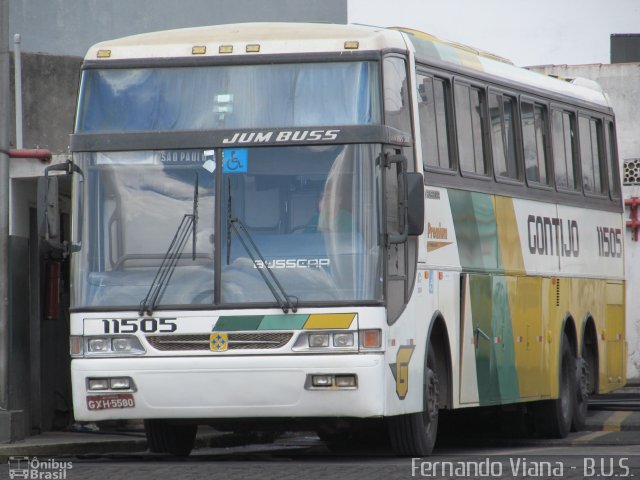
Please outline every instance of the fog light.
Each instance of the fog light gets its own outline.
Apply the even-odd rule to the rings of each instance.
[[[336,387],[343,388],[354,388],[357,386],[356,377],[355,375],[340,375],[335,377],[335,383]]]
[[[333,385],[333,376],[331,375],[316,375],[312,376],[312,385],[315,387],[329,387]]]
[[[105,353],[110,351],[110,339],[106,338],[90,338],[88,341],[88,352]]]
[[[128,377],[119,377],[115,378],[111,378],[110,381],[110,385],[111,389],[116,390],[126,390],[131,389],[131,379]]]
[[[354,337],[353,333],[337,333],[333,335],[333,345],[336,347],[352,347],[354,344]]]
[[[88,390],[108,390],[109,388],[109,381],[107,378],[103,378],[93,379],[89,378],[91,379],[88,379]]]
[[[327,334],[310,334],[308,338],[309,338],[309,346],[312,347],[328,347],[329,343],[329,335]]]

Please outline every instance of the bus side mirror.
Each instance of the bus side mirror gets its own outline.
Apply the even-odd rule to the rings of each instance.
[[[59,197],[58,178],[55,176],[48,176],[38,178],[37,207],[38,231],[40,239],[44,241],[54,248],[62,248],[61,243],[59,213]]]
[[[422,234],[424,230],[424,186],[422,174],[415,172],[406,172],[405,177],[407,192],[408,207],[407,216],[408,236],[418,236]]]

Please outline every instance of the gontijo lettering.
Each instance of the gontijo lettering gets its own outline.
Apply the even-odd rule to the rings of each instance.
[[[578,257],[580,252],[579,239],[579,232],[578,225],[576,220],[565,220],[555,217],[547,217],[528,215],[527,227],[529,243],[529,250],[531,254],[548,255],[553,255],[567,257],[571,256]]]

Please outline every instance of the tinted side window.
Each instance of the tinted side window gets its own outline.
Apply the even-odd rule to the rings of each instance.
[[[613,122],[606,121],[605,136],[607,159],[607,164],[609,184],[609,190],[612,198],[619,198],[620,196],[619,175],[617,153],[616,137]]]
[[[576,190],[578,188],[576,170],[577,170],[576,157],[576,149],[574,148],[575,136],[575,115],[571,112],[567,112],[559,110],[553,110],[551,121],[553,134],[552,139],[554,158],[554,164],[556,185],[562,189]]]
[[[491,138],[493,150],[493,159],[494,169],[497,176],[505,177],[519,180],[520,176],[517,159],[514,122],[515,106],[515,98],[493,93],[489,95],[489,107]]]
[[[450,155],[449,145],[448,120],[447,86],[444,80],[419,74],[417,80],[419,95],[418,106],[424,167],[429,166],[448,169],[453,167]]]
[[[601,124],[599,120],[586,117],[580,115],[579,120],[580,152],[582,172],[582,179],[585,192],[602,193],[604,190],[601,171],[602,163],[600,156],[601,149],[600,138]]]
[[[460,166],[463,172],[468,172],[483,175],[487,175],[487,166],[484,155],[484,148],[483,141],[484,137],[482,116],[483,102],[483,93],[479,88],[470,87],[466,85],[456,84],[455,89],[456,123],[458,138],[458,146]]]
[[[407,84],[406,65],[403,59],[396,57],[389,57],[384,59],[384,88],[385,120],[387,124],[408,134],[411,130],[409,105]]]
[[[524,155],[526,176],[528,181],[547,185],[549,182],[547,171],[547,162],[546,109],[541,105],[535,104],[528,102],[521,102],[521,109]]]

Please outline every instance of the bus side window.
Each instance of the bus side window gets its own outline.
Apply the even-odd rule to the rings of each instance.
[[[424,75],[417,74],[417,82],[419,94],[418,107],[424,168],[433,167],[449,170],[453,168],[449,147],[449,133],[447,128],[449,115],[447,99],[448,92],[445,80]]]
[[[549,184],[548,172],[546,122],[546,109],[541,105],[523,101],[521,104],[521,113],[523,137],[524,154],[526,177],[529,182],[545,185]]]
[[[411,124],[408,94],[406,64],[402,58],[396,57],[389,57],[384,59],[384,91],[385,113],[385,122],[389,125],[403,132],[407,133],[411,133]]]
[[[571,112],[553,109],[551,120],[553,134],[552,139],[554,158],[554,165],[556,185],[558,188],[568,190],[576,190],[580,187],[577,181],[577,150],[575,147],[576,132],[575,121],[575,115]]]
[[[581,159],[583,186],[585,192],[600,194],[604,192],[601,155],[601,122],[596,119],[583,116],[579,116],[579,123],[580,153]]]
[[[462,171],[485,176],[488,172],[485,156],[483,122],[484,96],[481,89],[462,84],[456,83],[455,91],[456,128],[458,136],[458,142],[459,160]]]
[[[619,173],[617,154],[617,149],[615,131],[613,122],[606,121],[605,136],[607,160],[608,177],[610,194],[612,199],[620,199]]]
[[[521,178],[516,153],[516,145],[514,121],[515,107],[515,98],[505,95],[491,93],[489,96],[489,111],[491,135],[493,154],[493,161],[495,172],[498,177],[503,177],[518,180]]]

